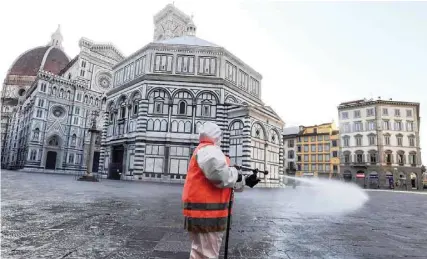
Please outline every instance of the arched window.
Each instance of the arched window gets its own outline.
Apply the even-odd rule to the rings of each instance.
[[[167,131],[167,123],[168,125],[167,120],[166,121],[165,119],[161,121],[161,124],[160,131],[165,132]]]
[[[69,101],[71,94],[72,93],[68,90],[67,92],[66,99],[68,99]]]
[[[216,108],[217,100],[214,94],[209,92],[205,92],[197,96],[197,103],[196,116],[207,117],[216,117]]]
[[[147,131],[153,131],[154,129],[154,121],[151,119],[150,118],[147,122]]]
[[[84,97],[84,103],[88,103],[88,96],[86,94]]]
[[[275,144],[278,144],[280,140],[280,139],[276,131],[272,130],[270,132],[270,140],[269,138],[270,142],[271,142]]]
[[[211,114],[211,103],[208,101],[202,101],[202,114],[200,114],[204,117],[209,117],[213,116]]]
[[[192,111],[191,106],[192,108],[194,96],[191,93],[184,90],[181,90],[177,92],[176,91],[173,97],[173,102],[172,113],[173,115],[188,116],[192,116]]]
[[[90,97],[90,104],[93,105],[93,99],[94,101],[93,97]]]
[[[252,152],[251,156],[253,163],[252,161],[252,166],[253,168],[257,168],[261,170],[265,170],[264,166],[265,158],[265,137],[264,139],[265,134],[264,130],[259,123],[254,123],[252,127],[251,133],[252,139],[251,137]]]
[[[54,86],[52,89],[52,95],[55,96],[56,96],[57,90],[56,86],[55,88]]]
[[[138,115],[138,110],[139,108],[138,101],[135,101],[133,105],[133,115],[136,116]]]
[[[124,105],[122,105],[120,111],[120,118],[125,118],[126,114],[126,106]]]
[[[64,90],[62,89],[60,89],[60,96],[59,94],[60,98],[64,98]]]
[[[200,127],[204,124],[202,122],[198,121],[197,123],[196,121],[195,128],[195,133],[198,134],[200,129]]]
[[[151,114],[159,114],[164,115],[168,114],[169,108],[168,110],[169,97],[168,93],[164,90],[160,89],[158,89],[151,92],[150,93],[148,97],[149,101],[148,113]]]
[[[180,101],[178,107],[179,105],[179,112],[177,112],[181,115],[185,115],[186,113],[186,105],[185,101]]]
[[[269,142],[271,142],[271,144],[267,146],[267,168],[266,168],[269,172],[268,176],[267,177],[271,179],[279,179],[279,175],[280,157],[279,155],[280,151],[280,139],[279,135],[274,129],[270,130],[269,138]],[[288,156],[292,156],[293,159],[294,157],[294,151],[290,150],[288,154]]]
[[[137,91],[132,94],[133,116],[138,116],[139,106],[139,102],[141,99],[141,95],[139,91]]]
[[[99,101],[97,97],[95,100],[95,105],[98,106],[99,105]]]
[[[265,136],[264,131],[260,124],[256,123],[252,126],[251,137],[252,135],[252,137],[264,140],[265,139],[264,134]]]
[[[188,122],[185,122],[185,133],[191,133],[191,127],[192,123],[190,121],[186,121]]]

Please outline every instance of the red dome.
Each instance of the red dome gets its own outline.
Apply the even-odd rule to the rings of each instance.
[[[66,55],[61,49],[50,46],[46,46],[44,47],[38,47],[28,51],[21,55],[16,61],[11,68],[8,74],[10,75],[27,76],[36,76],[38,71],[41,69],[52,73],[57,74],[68,64],[70,60]]]

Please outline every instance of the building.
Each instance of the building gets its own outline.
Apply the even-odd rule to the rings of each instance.
[[[299,177],[337,178],[339,174],[339,132],[336,128],[334,122],[311,126],[304,126],[285,128],[283,133],[285,161],[285,171],[289,173],[293,174],[290,169],[294,167],[296,170],[295,174]]]
[[[421,153],[419,137],[420,125],[419,103],[388,100],[379,99],[359,100],[341,103],[338,107],[340,129],[341,171],[345,180],[356,182],[360,185],[369,188],[390,188],[391,184],[398,188],[408,189],[415,188],[421,188]]]
[[[295,171],[293,170],[297,168],[296,163],[297,157],[296,152],[297,154],[297,145],[296,145],[300,131],[300,128],[297,126],[293,127],[290,127],[284,128],[283,133],[284,159],[284,171],[289,175],[293,175]]]
[[[1,104],[1,141],[2,149],[1,156],[2,168],[4,168],[8,162],[6,161],[6,157],[8,154],[8,147],[11,142],[13,147],[12,139],[7,137],[15,128],[11,127],[13,119],[14,121],[13,115],[16,111],[17,107],[24,101],[26,92],[31,85],[36,79],[38,71],[42,70],[57,74],[68,64],[70,60],[63,50],[61,45],[62,41],[62,37],[58,26],[58,30],[52,34],[50,42],[46,45],[37,47],[29,50],[25,52],[17,58],[9,69],[4,81],[2,89]]]
[[[270,171],[264,183],[272,186],[279,184],[283,175],[282,159],[283,149],[281,134],[284,124],[278,115],[269,107],[264,104],[261,98],[261,75],[237,57],[222,47],[197,37],[195,25],[190,17],[177,9],[174,5],[170,4],[154,16],[154,42],[148,44],[114,66],[114,87],[107,95],[107,107],[103,132],[101,162],[104,172],[113,178],[120,171],[125,175],[132,175],[139,179],[146,178],[179,181],[185,179],[188,163],[193,150],[198,144],[198,129],[205,121],[216,122],[223,129],[222,149],[231,157],[231,162]]]
[[[270,171],[263,184],[273,186],[280,184],[283,174],[283,143],[281,137],[284,122],[261,98],[261,75],[223,47],[196,37],[196,27],[191,17],[169,4],[154,16],[154,40],[126,58],[111,44],[96,43],[84,38],[79,41],[80,53],[71,61],[62,49],[62,36],[59,29],[54,33],[49,44],[24,53],[14,63],[8,73],[3,87],[2,106],[2,122],[6,127],[3,133],[2,168],[36,171],[69,172],[85,171],[91,123],[93,112],[100,112],[96,120],[98,129],[102,129],[102,135],[97,139],[93,163],[94,171],[115,179],[125,178],[184,181],[191,153],[198,144],[198,128],[206,121],[216,122],[223,130],[222,148],[234,163]]]
[[[112,87],[112,67],[125,57],[111,44],[98,44],[84,38],[79,41],[80,53],[74,58],[70,60],[62,48],[62,36],[59,28],[52,36],[51,42],[47,45],[30,50],[21,55],[14,63],[8,73],[3,87],[2,110],[8,112],[2,119],[2,131],[4,125],[7,130],[3,133],[2,168],[19,169],[30,171],[73,172],[86,170],[85,158],[89,142],[88,129],[91,125],[91,115],[93,111],[105,111],[106,99],[105,93]],[[100,136],[97,141],[93,164],[94,170],[98,169],[101,140]],[[97,126],[102,131],[103,116],[99,116]]]

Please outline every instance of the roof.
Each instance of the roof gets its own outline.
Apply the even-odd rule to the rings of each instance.
[[[177,37],[159,41],[154,42],[156,43],[174,45],[184,45],[199,46],[218,47],[220,46],[202,39],[195,36],[180,36],[182,37]]]
[[[299,126],[294,126],[292,127],[287,127],[283,129],[283,135],[294,135],[299,134],[300,128],[299,130]]]
[[[380,104],[395,105],[403,105],[414,106],[418,106],[421,104],[417,102],[398,101],[392,100],[390,97],[390,100],[386,100],[378,99],[377,100],[371,99],[364,99],[340,103],[338,107],[339,110],[342,109],[357,107],[363,107],[367,106]]]
[[[75,55],[77,56],[69,62],[58,74],[58,75],[62,75],[71,67],[76,63],[79,57],[79,55]]]
[[[44,46],[35,48],[23,53],[14,63],[9,71],[8,75],[29,76],[36,76],[39,70],[44,70],[50,72],[54,74],[58,74],[68,63],[69,59],[65,53],[61,49],[51,46]]]

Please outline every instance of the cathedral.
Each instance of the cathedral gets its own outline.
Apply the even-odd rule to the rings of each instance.
[[[191,18],[170,3],[154,16],[154,28],[153,41],[126,57],[113,45],[97,43],[84,38],[79,41],[80,53],[70,60],[61,47],[62,37],[59,29],[53,34],[50,44],[25,52],[15,61],[8,73],[3,87],[2,106],[2,168],[36,171],[72,172],[85,171],[89,140],[88,130],[93,119],[101,133],[95,142],[95,151],[93,155],[93,171],[110,179],[125,179],[182,182],[185,178],[190,157],[198,142],[198,128],[207,121],[217,123],[223,130],[221,147],[233,163],[269,171],[262,183],[267,186],[277,186],[283,182],[283,153],[282,130],[285,124],[274,111],[261,100],[262,75],[256,71],[226,49],[196,36],[197,27]]]

